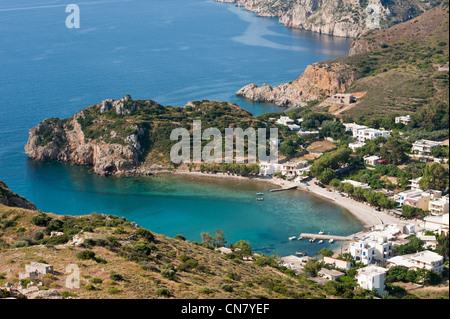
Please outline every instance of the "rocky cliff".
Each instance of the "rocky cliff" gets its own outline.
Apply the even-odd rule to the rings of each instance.
[[[241,89],[235,94],[256,102],[266,102],[273,103],[279,106],[303,106],[305,101],[314,100],[322,100],[328,95],[343,92],[349,88],[353,81],[357,78],[357,74],[347,65],[340,63],[316,63],[307,67],[304,73],[297,79],[289,83],[285,83],[273,88],[269,84],[264,84],[261,88],[254,84],[247,85]]]
[[[441,1],[434,0],[425,2],[418,0],[394,0],[390,1],[378,0],[271,0],[214,0],[218,2],[232,3],[237,6],[242,7],[246,10],[254,12],[263,17],[278,17],[280,22],[288,27],[309,30],[315,32],[337,36],[346,37],[356,37],[377,25],[374,25],[375,19],[379,19],[379,25],[381,28],[390,26],[394,24],[408,20],[431,8]]]
[[[23,197],[11,191],[8,187],[4,182],[0,180],[0,204],[7,206],[14,207],[18,207],[27,209],[32,210],[36,210],[36,206],[32,203]]]

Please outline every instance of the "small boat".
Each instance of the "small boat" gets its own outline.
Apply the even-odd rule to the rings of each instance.
[[[258,196],[261,196],[265,194],[261,192],[260,192],[255,194]]]
[[[323,240],[319,240],[318,244],[322,244],[323,242]]]
[[[299,240],[303,239],[303,237],[301,236],[299,236],[298,239]]]
[[[334,241],[334,239],[330,239],[329,242],[329,243],[333,243]]]
[[[289,238],[290,242],[291,241],[295,239],[296,237],[297,236],[292,236],[290,237]]]
[[[296,252],[296,255],[299,256],[306,256],[307,253],[305,252]]]
[[[310,240],[311,243],[315,242],[316,238],[313,238],[311,239]]]
[[[260,201],[264,201],[264,198],[260,197],[262,198],[258,198],[255,200]]]
[[[319,234],[320,235],[324,234],[324,231],[323,230],[319,231],[318,235]]]

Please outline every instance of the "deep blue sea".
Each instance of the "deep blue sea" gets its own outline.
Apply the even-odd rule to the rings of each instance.
[[[58,163],[36,163],[29,160],[24,152],[29,130],[45,118],[54,117],[67,118],[83,108],[109,98],[120,98],[129,93],[134,99],[152,99],[163,105],[183,106],[190,100],[216,100],[233,102],[256,115],[279,110],[275,105],[252,103],[236,97],[234,93],[248,83],[276,85],[296,79],[310,63],[347,55],[351,40],[285,28],[275,19],[262,18],[228,4],[216,3],[211,0],[100,0],[62,1],[0,0],[0,177],[11,189],[32,201],[43,211],[72,215],[94,212],[124,216],[155,232],[171,236],[182,234],[190,240],[201,241],[200,233],[223,229],[229,242],[248,240],[256,252],[285,255],[305,250],[312,253],[323,247],[302,241],[289,242],[287,237],[306,232],[324,231],[344,235],[359,231],[362,225],[346,211],[311,195],[299,191],[268,194],[264,202],[255,202],[255,192],[268,192],[269,185],[244,182],[195,179],[188,177],[104,178],[91,174],[87,168]],[[68,15],[65,10],[68,3],[76,3],[80,9],[81,25],[80,29],[68,29],[65,22]]]

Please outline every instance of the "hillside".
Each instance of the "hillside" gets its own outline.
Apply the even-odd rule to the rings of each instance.
[[[1,291],[8,282],[16,293],[21,293],[29,298],[41,297],[56,298],[66,297],[87,299],[124,298],[152,299],[157,298],[219,298],[223,299],[260,298],[325,298],[326,294],[319,288],[307,282],[306,276],[293,277],[267,265],[274,262],[274,258],[264,257],[256,257],[257,262],[253,263],[242,260],[238,253],[225,255],[204,244],[191,243],[178,235],[174,238],[152,233],[125,219],[110,215],[95,214],[80,216],[60,216],[0,204],[0,299],[2,295]],[[19,279],[19,274],[25,272],[24,266],[32,262],[46,263],[53,266],[55,273],[45,275],[39,279]],[[76,265],[80,272],[80,288],[66,288],[66,279],[72,271],[65,270],[68,265]],[[31,280],[34,284],[29,286]]]
[[[41,161],[52,160],[62,161],[80,165],[92,165],[95,173],[103,175],[117,174],[140,175],[147,175],[155,170],[176,168],[170,160],[170,149],[177,141],[170,140],[170,134],[174,128],[186,128],[192,134],[193,120],[202,120],[202,131],[210,126],[221,130],[223,137],[225,128],[267,127],[266,123],[258,120],[250,113],[233,104],[225,102],[196,101],[190,102],[184,107],[163,106],[151,100],[133,100],[129,95],[119,100],[105,100],[80,111],[72,117],[62,120],[57,118],[47,119],[34,128],[30,130],[28,143],[25,147],[25,151],[30,158]]]
[[[437,104],[448,105],[448,59],[449,47],[448,40],[449,32],[448,3],[439,6],[410,21],[392,27],[386,30],[370,31],[354,42],[349,56],[316,63],[308,67],[302,76],[289,83],[273,88],[267,86],[259,88],[254,85],[244,87],[236,93],[252,100],[256,95],[259,101],[265,100],[276,103],[281,106],[297,106],[309,100],[323,101],[328,95],[336,93],[358,93],[362,96],[357,104],[345,110],[333,110],[337,113],[355,118],[372,116],[383,117],[395,113],[414,113]],[[331,106],[323,102],[314,109],[318,111],[327,112]]]
[[[330,0],[214,0],[217,2],[233,3],[238,6],[242,7],[249,11],[256,12],[259,16],[268,17],[278,17],[280,23],[292,28],[296,28],[308,30],[319,33],[345,37],[357,37],[371,28],[367,25],[366,20],[369,16],[367,9],[368,5],[380,7],[380,19],[379,23],[381,28],[386,28],[413,18],[430,9],[442,1],[431,0],[426,2],[418,0]]]

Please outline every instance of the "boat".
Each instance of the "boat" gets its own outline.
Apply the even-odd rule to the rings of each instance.
[[[333,243],[334,241],[334,239],[330,239],[329,242],[329,243]]]
[[[257,201],[264,201],[264,198],[260,197],[262,198],[257,198]]]
[[[297,236],[293,236],[289,237],[289,241],[290,239],[291,241],[295,239],[296,237]]]
[[[303,237],[301,236],[299,236],[298,239],[299,240],[303,239]]]
[[[323,242],[323,240],[319,240],[319,242],[317,243],[322,244]]]
[[[313,238],[311,239],[310,240],[311,243],[315,242],[316,238]]]
[[[261,192],[260,192],[255,194],[258,196],[261,196],[265,194]]]
[[[318,235],[319,234],[320,235],[324,234],[324,231],[323,230],[319,231]]]
[[[296,252],[296,255],[299,256],[306,256],[307,253],[305,252]]]

